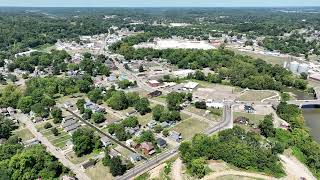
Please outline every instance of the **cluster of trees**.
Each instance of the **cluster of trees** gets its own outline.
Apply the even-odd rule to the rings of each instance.
[[[133,107],[142,115],[143,115],[150,112],[151,111],[150,104],[149,100],[146,98],[140,98],[139,94],[135,92],[126,93],[122,91],[117,91],[113,89],[110,89],[104,98],[109,106],[113,109],[118,110],[123,110],[128,108],[129,107]]]
[[[131,134],[127,132],[126,133],[126,128],[131,127],[129,128],[133,128],[139,125],[138,118],[133,116],[131,117],[129,117],[123,120],[119,123],[118,124],[114,123],[108,126],[108,132],[113,135],[114,134],[117,138],[118,140],[122,141],[126,141],[126,140],[131,138]]]
[[[15,108],[19,108],[23,113],[27,113],[32,110],[37,116],[46,117],[49,115],[49,109],[55,105],[55,98],[57,94],[67,95],[79,92],[86,92],[87,88],[91,88],[92,84],[91,78],[87,76],[84,76],[83,79],[70,78],[66,78],[50,77],[52,76],[43,78],[39,77],[31,79],[26,82],[26,89],[22,94],[16,87],[10,86],[6,87],[0,99],[0,105],[6,107],[10,106]],[[61,117],[55,117],[57,122],[61,120]],[[15,97],[15,100],[11,99]]]
[[[181,154],[182,160],[186,163],[188,171],[199,178],[205,176],[208,171],[206,164],[206,160],[218,160],[220,159],[237,167],[247,169],[259,171],[278,177],[284,175],[284,172],[277,156],[270,148],[263,146],[261,139],[257,134],[251,132],[247,132],[239,127],[237,126],[232,129],[221,131],[217,136],[209,137],[205,135],[195,135],[191,142],[182,142],[179,148]]]
[[[122,175],[127,171],[125,170],[127,170],[134,166],[133,165],[128,163],[129,164],[123,164],[121,158],[119,156],[111,157],[109,154],[109,150],[107,147],[105,150],[105,156],[102,160],[103,165],[106,166],[110,167],[110,171],[111,173],[114,177]]]
[[[254,59],[247,56],[237,55],[232,51],[221,48],[214,50],[196,50],[174,49],[156,50],[158,49],[134,49],[131,45],[141,41],[148,39],[148,33],[137,35],[124,39],[115,49],[115,51],[123,55],[128,59],[161,58],[165,59],[172,64],[176,64],[179,68],[190,69],[200,69],[208,67],[216,73],[206,76],[198,72],[198,73],[190,77],[215,83],[219,83],[226,79],[232,85],[253,89],[262,89],[281,90],[283,86],[295,87],[303,90],[307,88],[307,83],[304,79],[297,78],[289,71],[278,65],[273,66],[260,59]]]
[[[94,150],[101,148],[101,143],[100,139],[94,132],[94,131],[88,128],[78,128],[72,135],[72,141],[74,145],[73,148],[74,151],[78,157],[91,153]]]
[[[68,66],[73,68],[71,69],[73,70],[77,70],[79,69],[86,72],[86,73],[91,75],[93,76],[100,75],[104,75],[109,76],[111,72],[110,71],[109,67],[108,67],[104,64],[107,59],[106,56],[102,55],[96,56],[98,57],[91,56],[93,55],[89,53],[85,53],[84,56],[83,61],[82,59],[79,65],[80,66],[73,64],[73,66]]]
[[[314,175],[318,178],[320,178],[320,147],[319,143],[318,143],[313,140],[304,124],[304,121],[301,110],[296,106],[292,105],[283,102],[278,105],[277,112],[279,116],[290,124],[290,130],[288,131],[276,129],[274,136],[271,132],[271,139],[274,139],[282,144],[285,148],[290,148],[293,150],[293,154],[301,161],[307,165]]]
[[[171,111],[177,111],[181,109],[181,106],[179,105],[185,101],[192,101],[192,93],[182,93],[176,92],[172,92],[168,94],[167,94],[166,98],[167,108]]]
[[[164,122],[175,121],[179,121],[181,120],[181,116],[179,111],[172,110],[172,111],[169,110],[164,107],[165,106],[160,105],[156,105],[152,110],[153,118],[155,121]]]
[[[15,128],[14,124],[11,119],[9,119],[1,115],[0,116],[0,139],[8,139],[12,134],[12,132]]]
[[[20,56],[15,59],[9,64],[8,65],[8,70],[12,72],[17,68],[21,70],[29,71],[31,74],[36,68],[39,70],[44,70],[44,68],[52,67],[53,73],[54,74],[60,74],[60,72],[65,72],[67,69],[67,61],[71,59],[71,57],[66,51],[62,50],[62,51],[57,50],[53,50],[49,53],[41,52],[33,52],[28,56]]]
[[[320,47],[317,42],[316,40],[310,41],[306,40],[306,35],[296,33],[292,33],[289,37],[268,37],[263,40],[263,46],[272,51],[274,50],[278,50],[283,53],[287,53],[296,56],[300,56],[300,54],[304,54],[307,59],[310,53],[313,53],[317,55],[320,55]]]
[[[128,81],[130,80],[124,79],[126,80],[119,81],[118,84],[119,88],[124,89],[126,89],[131,86],[136,86],[137,85],[136,81],[134,82]]]
[[[20,144],[16,141],[9,141],[9,139],[6,143],[0,146],[0,175],[2,179],[12,179],[16,180],[21,179],[35,179],[39,178],[46,179],[58,179],[61,175],[69,172],[69,170],[62,165],[55,157],[49,154],[43,146],[39,145],[34,145],[30,147],[25,148]]]

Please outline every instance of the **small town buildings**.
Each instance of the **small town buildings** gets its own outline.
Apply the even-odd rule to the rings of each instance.
[[[133,110],[128,112],[127,111],[126,116],[130,117],[129,116],[135,115],[134,114],[138,112],[135,110]]]
[[[163,148],[167,146],[167,142],[163,139],[162,138],[158,138],[157,140],[156,138],[157,145],[159,148]]]
[[[189,82],[185,84],[184,83],[184,88],[190,91],[194,90],[199,84],[200,83],[193,82]]]
[[[155,91],[154,91],[148,94],[148,97],[151,98],[157,97],[162,95],[162,92],[157,90]]]
[[[40,144],[40,141],[38,139],[34,138],[29,140],[28,140],[24,142],[23,143],[25,147],[28,147],[33,145]]]
[[[187,69],[183,69],[181,70],[173,71],[172,73],[175,77],[184,78],[188,76],[190,74],[194,74],[195,72],[195,70]]]
[[[224,104],[219,102],[215,102],[211,99],[208,99],[206,102],[206,107],[210,108],[214,108],[219,109],[224,107]]]
[[[142,159],[140,155],[136,153],[131,153],[133,154],[129,155],[129,160],[133,163],[135,163],[141,160]]]
[[[81,126],[76,119],[72,116],[68,116],[64,118],[63,119],[63,120],[61,124],[61,126],[64,130],[66,132],[71,133],[73,132]]]
[[[248,113],[254,113],[255,109],[250,105],[244,105],[244,111]]]
[[[151,129],[153,129],[157,124],[157,122],[153,120],[151,121],[146,125]]]
[[[164,122],[160,122],[162,123],[160,124],[162,128],[168,128],[170,126],[169,123],[168,124],[165,120]]]
[[[85,170],[89,168],[94,166],[95,165],[95,161],[90,159],[85,162],[81,164],[82,169]]]
[[[175,131],[170,131],[169,133],[169,137],[173,140],[177,142],[180,142],[182,139],[181,133],[179,133]]]
[[[100,140],[103,146],[106,147],[110,145],[111,145],[111,141],[108,137],[104,136],[103,138],[102,136]]]
[[[84,107],[87,109],[89,109],[93,111],[94,112],[98,112],[105,113],[106,109],[105,108],[98,105],[90,101],[89,101],[85,103]]]
[[[33,120],[33,123],[38,123],[43,121],[43,118],[41,117],[37,117],[33,118],[32,122]]]
[[[155,153],[154,148],[151,142],[145,142],[141,143],[141,146],[140,146],[142,150],[145,155],[151,155]]]
[[[157,87],[161,85],[161,83],[159,81],[155,80],[149,80],[148,83],[151,87]]]

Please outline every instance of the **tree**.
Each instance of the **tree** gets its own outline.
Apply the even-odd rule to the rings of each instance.
[[[156,125],[154,128],[155,133],[160,133],[163,129],[161,125]]]
[[[182,93],[172,92],[170,93],[166,96],[166,98],[167,106],[169,110],[180,110],[180,104],[182,103],[184,96],[184,94]]]
[[[89,92],[88,91],[88,95],[87,93],[88,97],[92,102],[97,103],[97,101],[103,98],[102,93],[101,95],[102,91],[101,89],[97,89],[97,88],[93,90]]]
[[[61,123],[63,118],[62,115],[62,110],[59,108],[56,107],[51,110],[51,115],[53,119],[53,123],[58,124],[56,123]]]
[[[103,159],[102,160],[103,165],[106,166],[110,166],[111,164],[111,156],[109,155],[110,151],[108,147],[106,147],[104,151],[105,153],[105,155]]]
[[[59,134],[59,132],[57,128],[52,128],[51,131],[54,136],[58,136]]]
[[[84,113],[82,117],[84,120],[88,120],[92,118],[91,117],[93,113],[91,109],[85,109]]]
[[[8,168],[10,171],[11,179],[36,179],[40,177],[43,179],[54,179],[59,178],[60,175],[68,171],[63,166],[57,159],[48,153],[43,146],[39,145],[35,145],[18,152],[18,153],[11,157],[8,163]],[[32,162],[31,164],[25,162]]]
[[[162,132],[163,136],[167,137],[169,134],[169,130],[168,129],[164,129]]]
[[[211,170],[207,167],[206,162],[204,158],[196,158],[198,159],[193,159],[190,164],[190,167],[187,169],[194,175],[195,175],[199,178],[201,178],[205,176],[210,171]]]
[[[12,120],[6,118],[2,116],[0,116],[0,139],[3,138],[8,139],[11,135],[11,134],[14,129],[14,125],[12,121]]]
[[[164,106],[161,105],[157,105],[153,108],[152,112],[153,114],[153,118],[155,121],[159,121],[162,115],[162,114],[164,111],[165,110]]]
[[[304,72],[303,72],[300,74],[301,78],[301,79],[306,80],[307,80],[308,76],[308,74]]]
[[[203,101],[199,101],[195,103],[195,107],[199,109],[207,109],[206,104],[207,103]]]
[[[139,141],[140,143],[145,142],[155,142],[155,138],[153,133],[151,133],[153,132],[149,130],[147,131],[143,131],[140,136],[139,139]]]
[[[31,107],[33,104],[34,103],[31,96],[25,96],[21,98],[18,103],[17,108],[21,110],[24,113],[29,113],[31,111]]]
[[[84,106],[85,104],[85,100],[84,99],[81,99],[77,100],[76,104],[77,108],[80,112],[80,114],[83,114],[85,110]]]
[[[45,129],[48,129],[52,127],[51,123],[47,122],[44,126]]]
[[[265,116],[263,121],[259,124],[259,127],[261,131],[261,134],[266,137],[274,137],[275,133],[275,131],[273,123],[273,119],[272,115],[269,115]]]
[[[112,109],[117,110],[123,110],[128,108],[128,101],[124,92],[122,91],[118,91],[113,93],[112,97],[107,100],[108,106],[110,106]]]
[[[91,117],[94,122],[97,123],[101,123],[105,121],[105,117],[103,113],[102,113],[96,112],[98,113],[93,113]]]
[[[139,68],[139,72],[141,73],[145,71],[143,65],[140,65]]]
[[[97,149],[101,147],[101,145],[100,138],[94,134],[94,133],[91,129],[85,128],[79,128],[81,129],[77,129],[72,135],[72,141],[74,145],[73,149],[78,157],[82,156],[83,155],[91,153],[94,149]]]
[[[114,177],[119,176],[124,174],[126,170],[126,166],[122,164],[122,162],[119,156],[114,156],[116,157],[111,158],[110,163],[110,171],[111,173]]]
[[[145,114],[150,112],[151,110],[149,106],[150,106],[150,103],[148,99],[146,98],[142,98],[136,102],[134,106],[135,106],[135,108],[141,115],[145,115]]]
[[[121,124],[125,127],[129,127],[133,128],[139,125],[139,122],[137,117],[132,116],[130,117],[129,117],[121,121]]]

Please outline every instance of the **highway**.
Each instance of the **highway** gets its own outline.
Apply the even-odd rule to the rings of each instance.
[[[177,146],[169,150],[164,152],[151,159],[149,159],[142,164],[133,168],[125,173],[125,174],[119,177],[116,177],[116,180],[127,180],[133,178],[138,175],[143,173],[157,166],[167,159],[177,154],[178,152],[179,146]],[[225,109],[224,107],[223,121],[212,127],[211,127],[204,132],[204,134],[210,135],[215,133],[221,130],[229,128],[232,128],[233,124],[232,115],[232,106],[231,102],[226,102]]]

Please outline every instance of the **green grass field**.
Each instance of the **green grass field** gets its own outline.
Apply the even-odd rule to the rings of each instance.
[[[247,91],[241,95],[241,96],[237,98],[237,100],[242,101],[260,101],[266,98],[277,95],[275,92],[267,91],[256,91],[250,90],[248,91]]]
[[[97,180],[109,180],[114,179],[114,178],[110,172],[109,167],[103,166],[102,162],[100,160],[95,166],[86,170],[85,169],[85,173],[92,179]]]
[[[22,139],[22,141],[26,141],[31,139],[34,138],[33,134],[26,128],[22,128],[24,129],[20,129],[16,131],[14,131],[14,134],[18,136],[18,137]]]
[[[208,123],[201,121],[200,121],[196,119],[191,118],[189,119],[184,120],[178,124],[174,127],[169,130],[174,130],[182,134],[183,140],[188,139],[194,137],[192,136],[198,133],[202,133],[207,127],[208,129]]]
[[[260,122],[261,121],[264,119],[264,115],[253,114],[242,112],[234,112],[233,115],[233,119],[237,118],[237,117],[241,116],[245,117],[249,119],[250,123],[255,123],[253,124],[258,125]]]

